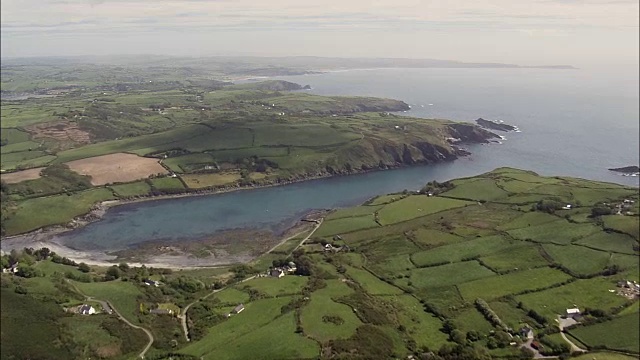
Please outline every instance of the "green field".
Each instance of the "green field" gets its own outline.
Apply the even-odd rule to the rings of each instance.
[[[442,263],[443,261],[452,262],[460,261],[466,259],[494,253],[504,250],[508,251],[508,248],[512,247],[513,243],[501,236],[492,236],[490,237],[479,238],[449,245],[441,246],[433,249],[415,253],[411,256],[413,263],[419,267]]]
[[[59,195],[47,197],[30,199],[18,202],[10,217],[3,221],[7,235],[17,234],[37,229],[37,228],[49,225],[65,224],[70,221],[75,217],[87,213],[95,203],[115,198],[110,190],[103,188],[98,188],[69,195]]]
[[[341,338],[347,338],[354,334],[355,330],[362,323],[352,310],[350,306],[337,302],[336,300],[354,292],[349,287],[339,280],[328,280],[325,288],[315,291],[310,298],[309,302],[302,308],[301,315],[302,326],[304,330],[305,334],[318,341],[323,342],[330,340]],[[326,321],[326,317],[334,317],[342,320],[341,323]]]
[[[117,196],[126,198],[127,197],[146,195],[150,192],[150,188],[148,184],[144,181],[138,181],[140,182],[128,183],[130,184],[113,185],[108,188],[112,189]]]
[[[525,240],[529,239],[536,242],[545,243],[553,243],[561,245],[569,244],[573,241],[587,236],[602,230],[593,224],[576,224],[570,223],[565,220],[558,220],[558,221],[507,231],[510,235],[518,239]]]
[[[485,201],[500,199],[506,197],[509,193],[498,187],[496,183],[493,179],[474,179],[472,180],[461,180],[453,183],[457,186],[452,190],[443,193],[443,196],[468,200]]]
[[[526,308],[534,310],[550,319],[554,318],[557,314],[564,314],[567,308],[577,307],[581,309],[588,307],[594,309],[601,309],[607,311],[625,303],[625,298],[608,291],[616,287],[615,280],[610,280],[606,278],[592,278],[594,279],[577,280],[564,286],[552,288],[542,291],[517,296],[516,300],[522,302]]]
[[[379,212],[380,218],[380,222],[384,225],[392,224],[435,213],[471,204],[468,202],[459,200],[436,197],[429,197],[425,195],[412,195],[398,201],[393,202],[384,206]]]
[[[611,255],[607,252],[595,250],[580,246],[572,245],[565,246],[550,244],[544,244],[543,247],[546,252],[553,258],[556,263],[560,263],[574,273],[584,275],[595,274],[601,272],[610,262]]]
[[[580,239],[575,243],[599,250],[638,255],[638,250],[635,249],[638,245],[638,241],[634,240],[631,236],[623,234],[613,233],[599,232],[590,236]]]
[[[526,270],[467,282],[458,285],[458,288],[463,298],[469,301],[473,301],[478,298],[489,300],[512,294],[516,294],[529,289],[539,289],[558,284],[568,280],[570,277],[562,272],[551,268],[537,268],[539,269]]]
[[[242,287],[246,286],[259,292],[271,297],[292,295],[300,293],[307,281],[306,277],[291,275],[280,278],[266,277],[256,278],[244,283]]]
[[[482,278],[495,276],[495,273],[482,266],[475,261],[464,261],[466,262],[454,263],[445,265],[416,269],[411,271],[410,281],[413,287],[420,288],[430,288],[457,284]]]
[[[364,216],[342,218],[325,221],[314,235],[320,237],[346,233],[358,230],[377,227],[380,226],[375,221],[373,215],[368,215]]]
[[[75,285],[86,295],[91,296],[97,299],[109,301],[120,313],[123,316],[133,323],[139,323],[139,315],[140,311],[138,306],[137,297],[142,294],[139,289],[130,282],[116,281],[93,283],[85,283],[75,282]]]
[[[379,279],[373,275],[368,271],[352,267],[347,267],[346,275],[348,276],[358,283],[363,287],[365,291],[373,295],[388,295],[399,294],[403,293],[403,291]]]
[[[599,346],[614,350],[629,351],[629,352],[640,353],[640,339],[637,334],[640,333],[640,319],[637,314],[631,314],[618,317],[609,321],[593,325],[581,327],[570,330],[570,334],[578,339],[583,343],[591,347]]]

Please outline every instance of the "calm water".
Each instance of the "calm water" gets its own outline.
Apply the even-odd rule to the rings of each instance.
[[[638,186],[638,178],[623,177],[609,172],[606,168],[639,164],[638,146],[638,78],[636,72],[619,75],[582,70],[487,69],[391,69],[381,70],[353,71],[281,78],[291,81],[312,85],[314,93],[326,95],[360,95],[389,97],[403,100],[413,106],[405,115],[471,121],[477,118],[498,119],[519,126],[521,133],[508,133],[502,145],[470,146],[473,156],[450,163],[427,167],[418,167],[300,183],[287,186],[252,190],[202,197],[172,199],[126,205],[110,209],[103,220],[63,236],[64,243],[77,249],[114,249],[141,242],[162,239],[188,239],[199,238],[220,230],[250,226],[276,229],[293,221],[307,210],[345,206],[359,203],[375,195],[406,189],[419,189],[425,182],[474,175],[502,166],[508,166],[530,169],[545,175],[566,175]]]

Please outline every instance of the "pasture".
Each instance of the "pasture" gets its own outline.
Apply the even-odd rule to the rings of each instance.
[[[158,163],[158,159],[146,158],[131,154],[121,153],[112,154],[71,161],[66,163],[70,169],[82,175],[87,175],[91,177],[91,183],[95,186],[116,183],[124,183],[146,178],[152,175],[165,174],[168,172]]]
[[[265,277],[255,278],[245,283],[240,287],[254,289],[267,296],[273,297],[293,295],[300,293],[307,282],[307,277],[291,275],[288,275],[281,278],[271,277]]]
[[[478,298],[482,298],[488,301],[507,295],[516,294],[528,290],[535,290],[559,284],[572,278],[561,271],[545,267],[534,269],[515,272],[467,282],[459,282],[458,288],[463,298],[468,301],[473,301]]]
[[[94,204],[103,201],[114,199],[112,192],[104,188],[83,191],[69,195],[58,195],[24,200],[17,203],[15,208],[9,218],[3,221],[7,234],[12,235],[26,232],[37,229],[44,226],[66,224],[74,218],[89,212]]]
[[[207,174],[189,174],[181,175],[181,178],[188,187],[193,189],[206,188],[227,185],[235,183],[242,178],[241,177],[240,173],[235,171],[226,172]]]
[[[465,206],[472,203],[460,200],[437,197],[430,197],[426,195],[412,195],[386,205],[379,211],[380,221],[383,225],[387,225],[405,221],[443,211]]]
[[[118,310],[121,315],[134,324],[139,324],[139,313],[140,309],[138,305],[137,297],[143,294],[133,283],[117,280],[112,281],[93,283],[89,283],[73,282],[83,294],[102,300],[107,300]]]
[[[640,353],[640,337],[637,336],[640,332],[640,319],[637,314],[631,314],[618,317],[612,320],[588,326],[583,326],[570,330],[570,334],[579,340],[590,347],[603,347],[607,349],[624,351],[636,353]]]
[[[522,302],[525,308],[532,309],[541,314],[549,319],[553,319],[557,314],[563,314],[567,308],[576,307],[583,309],[587,307],[594,309],[600,309],[608,311],[625,303],[625,298],[609,291],[616,288],[615,280],[600,277],[590,279],[578,280],[559,287],[550,288],[542,291],[529,293],[517,296],[516,300]]]
[[[126,198],[136,196],[147,195],[151,189],[148,184],[144,181],[139,181],[133,183],[114,185],[110,186],[110,187],[118,197]]]
[[[369,228],[374,228],[379,226],[375,221],[373,215],[364,215],[366,216],[339,218],[332,220],[324,221],[320,228],[314,234],[314,236],[323,237],[346,233]]]
[[[430,267],[416,269],[411,271],[410,279],[411,285],[416,288],[431,288],[457,284],[478,279],[495,276],[495,273],[485,267],[481,266],[477,261],[466,261],[462,262]]]
[[[444,262],[457,262],[464,259],[473,258],[483,255],[487,255],[501,251],[506,251],[513,246],[512,242],[499,235],[495,236],[483,237],[470,240],[449,245],[446,245],[416,253],[411,255],[412,262],[418,267],[427,266]]]

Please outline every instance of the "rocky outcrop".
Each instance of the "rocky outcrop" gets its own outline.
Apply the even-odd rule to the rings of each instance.
[[[493,139],[500,139],[500,136],[473,124],[465,123],[455,123],[448,125],[451,138],[459,139],[460,142],[469,143],[489,143]]]
[[[617,168],[613,168],[607,169],[614,172],[616,172],[626,174],[636,174],[640,173],[640,167],[638,166],[627,166],[625,167]]]
[[[516,131],[519,129],[515,126],[506,124],[499,122],[488,120],[482,119],[484,118],[480,118],[476,120],[476,123],[484,128],[492,130],[502,131],[505,132]]]

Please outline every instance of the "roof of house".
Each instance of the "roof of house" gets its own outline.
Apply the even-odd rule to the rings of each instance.
[[[150,313],[157,314],[171,314],[174,312],[170,309],[162,309],[156,308],[158,309],[154,309],[150,310]]]
[[[85,304],[80,307],[80,312],[82,312],[82,313],[91,311],[92,307],[91,305]]]
[[[244,309],[244,305],[242,304],[240,304],[238,305],[234,308],[235,313],[236,312],[237,312]]]
[[[571,308],[566,310],[567,314],[579,314],[580,312],[579,308]]]

